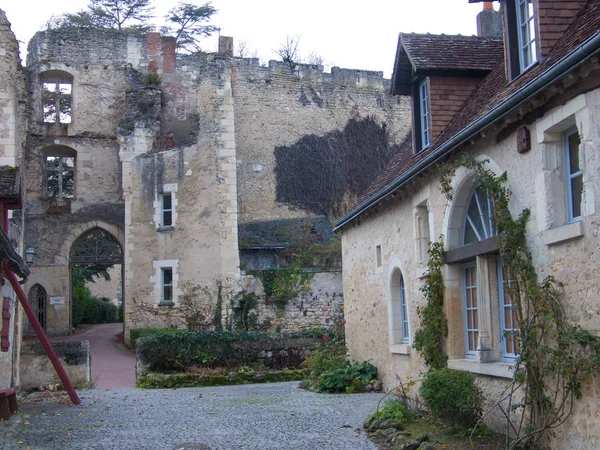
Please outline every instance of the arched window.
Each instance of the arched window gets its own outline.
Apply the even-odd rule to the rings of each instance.
[[[462,244],[466,245],[487,239],[496,235],[496,231],[493,221],[493,211],[492,202],[485,191],[478,187],[473,190],[467,208],[463,231]]]
[[[47,296],[46,291],[40,284],[35,284],[29,291],[28,295],[28,299],[31,306],[34,311],[41,326],[45,329],[46,325],[46,302]],[[28,324],[27,334],[33,334],[35,333],[31,324]]]
[[[410,333],[408,309],[404,279],[399,269],[395,269],[392,276],[390,314],[390,344],[410,344]]]

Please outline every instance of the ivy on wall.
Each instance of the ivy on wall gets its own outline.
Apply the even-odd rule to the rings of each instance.
[[[506,186],[507,174],[495,175],[485,164],[465,154],[440,170],[441,189],[448,201],[452,200],[452,177],[458,167],[465,167],[475,172],[475,185],[488,193],[493,205],[493,215],[505,279],[510,281],[510,286],[504,286],[512,300],[518,328],[518,356],[515,362],[513,379],[494,407],[499,408],[507,423],[506,448],[542,448],[552,431],[566,422],[572,411],[574,401],[582,396],[582,383],[600,372],[600,338],[579,326],[570,322],[564,310],[562,284],[550,276],[540,281],[527,243],[526,224],[531,212],[525,208],[515,220],[508,209],[511,193]],[[421,353],[430,369],[442,367],[445,363],[440,344],[448,330],[440,316],[444,288],[441,273],[442,244],[433,244],[430,249],[430,272],[423,290],[429,303],[419,311],[423,327],[415,334],[415,346]]]
[[[387,126],[380,123],[373,115],[365,118],[351,118],[343,129],[330,132],[322,136],[312,134],[305,136],[290,146],[275,147],[276,200],[318,214],[327,215],[331,218],[340,217],[368,187],[396,153],[399,147],[393,143]]]

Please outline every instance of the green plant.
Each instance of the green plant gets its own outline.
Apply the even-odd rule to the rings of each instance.
[[[130,330],[130,344],[131,348],[136,349],[138,339],[143,337],[150,336],[158,334],[171,334],[180,332],[180,330],[169,328],[138,328]]]
[[[475,426],[482,414],[483,400],[482,392],[475,382],[475,375],[470,372],[459,371],[443,368],[445,369],[432,370],[426,373],[421,385],[420,392],[429,411],[440,418],[451,418],[464,426]]]
[[[443,263],[443,246],[441,237],[439,242],[431,243],[428,250],[429,257],[428,270],[425,283],[420,289],[425,295],[427,302],[425,306],[416,309],[422,326],[415,332],[414,348],[420,353],[428,367],[432,369],[439,369],[446,366],[447,358],[443,352],[443,340],[448,334],[447,319],[443,310],[444,296],[444,288],[442,271]]]
[[[222,318],[223,296],[223,288],[221,280],[217,280],[217,299],[214,311],[214,322],[215,330],[220,331],[223,329]]]
[[[291,299],[307,292],[310,288],[310,283],[315,273],[303,270],[300,266],[296,266],[289,268],[272,268],[263,270],[256,272],[263,285],[264,292],[267,299],[273,299],[278,307],[283,309]]]
[[[235,325],[235,329],[239,331],[249,331],[256,328],[257,324],[257,319],[256,315],[250,315],[250,311],[254,309],[258,306],[259,296],[252,292],[248,292],[243,290],[235,294],[232,299],[232,304],[233,322]]]
[[[511,193],[506,186],[507,174],[497,175],[485,167],[488,161],[477,161],[470,156],[465,155],[456,159],[450,167],[444,166],[440,173],[441,190],[449,201],[453,198],[451,178],[457,168],[463,166],[475,172],[475,183],[492,201],[493,216],[505,278],[512,282],[508,289],[518,327],[518,357],[515,363],[513,380],[496,404],[507,421],[506,447],[517,448],[525,444],[531,448],[541,446],[546,436],[566,421],[572,411],[574,401],[582,396],[582,382],[600,371],[600,338],[579,326],[572,324],[567,317],[561,299],[561,283],[549,276],[540,282],[527,242],[526,230],[530,211],[525,208],[515,220],[508,209]],[[516,437],[511,443],[511,435]]]
[[[345,342],[345,331],[344,329],[345,321],[341,319],[336,319],[332,327],[324,332],[320,341],[311,355],[307,357],[304,366],[310,370],[310,378],[315,380],[323,373],[327,371],[342,368],[348,364],[347,359],[347,350]]]
[[[406,424],[412,422],[416,418],[417,414],[409,409],[407,407],[403,401],[393,399],[395,400],[390,400],[377,411],[369,420],[369,422],[376,420],[390,420]]]
[[[364,391],[364,386],[369,383],[375,380],[377,376],[377,368],[368,362],[356,363],[352,363],[346,362],[345,367],[329,370],[322,373],[318,378],[316,387],[319,391],[332,393],[337,392],[360,392]]]
[[[142,84],[146,86],[153,87],[157,87],[161,85],[162,81],[162,80],[159,74],[155,73],[147,73],[149,74],[145,74],[142,78]]]

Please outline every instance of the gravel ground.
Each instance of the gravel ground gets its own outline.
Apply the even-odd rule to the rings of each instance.
[[[311,393],[297,388],[297,382],[206,388],[189,388],[172,390],[98,389],[78,391],[83,402],[77,407],[43,393],[29,395],[20,406],[19,414],[0,424],[0,449],[171,449],[175,450],[262,449],[324,450],[345,449],[377,449],[368,439],[362,428],[364,419],[375,410],[381,394],[328,395]]]

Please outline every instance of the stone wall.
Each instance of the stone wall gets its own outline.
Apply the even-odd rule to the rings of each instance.
[[[259,278],[252,275],[246,275],[242,277],[241,284],[246,291],[256,293],[259,297],[258,306],[254,309],[249,311],[250,322],[260,329],[267,329],[294,332],[314,328],[322,328],[331,325],[334,319],[344,313],[344,299],[342,291],[342,274],[340,270],[335,272],[316,272],[311,280],[308,291],[288,301],[284,308],[277,306],[274,301],[265,298],[263,286]],[[232,307],[236,306],[234,301]]]
[[[259,66],[258,60],[236,58],[233,73],[234,96],[236,119],[236,144],[237,150],[239,218],[241,222],[282,218],[304,217],[310,213],[276,201],[275,147],[291,146],[304,137],[310,135],[323,136],[332,131],[343,130],[351,118],[362,118],[373,116],[382,124],[387,126],[394,141],[399,143],[410,127],[410,105],[406,98],[389,95],[389,80],[384,80],[381,72],[375,72],[334,68],[331,73],[323,73],[319,66],[299,64],[298,73],[291,74],[287,64],[271,61],[268,67]]]
[[[48,357],[39,341],[26,341],[22,344],[20,369],[21,375],[21,389],[48,389],[50,385],[60,385],[61,383]],[[78,389],[91,387],[91,355],[89,341],[53,341],[51,344],[74,388]]]
[[[564,284],[563,298],[568,317],[597,336],[600,332],[600,308],[597,301],[597,268],[600,263],[596,242],[600,207],[598,193],[600,166],[599,159],[600,89],[564,101],[564,105],[545,112],[542,117],[530,125],[532,148],[527,153],[517,154],[517,133],[513,132],[498,138],[495,133],[467,146],[466,150],[479,160],[488,159],[488,165],[497,175],[506,170],[508,177],[507,187],[512,191],[510,210],[516,216],[526,207],[532,211],[527,223],[528,243],[540,278],[551,275]],[[410,345],[419,326],[417,308],[425,303],[422,291],[426,269],[419,259],[418,231],[414,227],[417,208],[425,206],[429,214],[429,236],[444,236],[445,250],[459,246],[465,203],[472,186],[469,170],[458,169],[452,181],[453,201],[448,204],[440,191],[439,182],[430,175],[424,175],[405,188],[402,194],[375,213],[363,217],[360,222],[345,227],[342,238],[347,341],[352,359],[369,360],[377,366],[386,389],[396,386],[399,379],[417,378],[424,369],[422,360]],[[475,372],[485,387],[488,405],[493,404],[512,377],[511,363],[499,361],[500,344],[498,296],[490,304],[492,357],[496,361],[488,362],[465,358],[465,344],[461,264],[444,265],[445,298],[444,303],[450,332],[445,343],[450,367]],[[598,380],[592,379],[585,382],[583,399],[575,402],[573,414],[567,423],[558,429],[552,448],[594,449],[598,428],[594,418],[598,413]],[[582,217],[580,222],[568,224],[565,207],[565,186],[560,174],[564,173],[563,132],[576,124],[581,139],[580,161],[584,162],[583,181]],[[411,340],[408,344],[394,344],[391,333],[394,311],[390,305],[400,295],[392,277],[397,269],[403,274]],[[491,422],[501,432],[503,424],[498,413]],[[377,266],[376,246],[381,246],[382,264]]]

